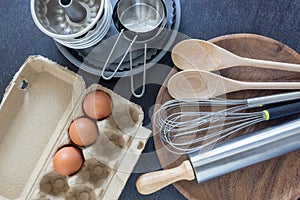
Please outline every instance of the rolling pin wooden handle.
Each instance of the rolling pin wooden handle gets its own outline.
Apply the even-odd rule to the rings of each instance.
[[[180,180],[194,180],[195,178],[194,171],[192,166],[189,160],[185,160],[182,164],[177,167],[170,169],[153,172],[148,173],[143,175],[139,177],[136,183],[137,190],[142,194],[150,194],[159,190],[171,184]]]

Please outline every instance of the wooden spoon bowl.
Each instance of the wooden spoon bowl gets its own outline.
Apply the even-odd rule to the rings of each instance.
[[[232,92],[237,91],[243,90],[264,89],[271,89],[269,90],[279,89],[283,90],[300,89],[300,82],[251,82],[239,81],[235,80],[213,73],[201,70],[185,70],[175,74],[169,79],[168,84],[168,91],[170,95],[174,98],[180,99],[189,98],[189,99],[194,98],[198,99],[199,98],[212,98]]]
[[[258,59],[250,58],[239,56],[233,53],[210,42],[202,40],[196,39],[189,39],[183,41],[179,43],[173,48],[172,53],[172,59],[174,63],[178,68],[183,70],[190,69],[196,69],[208,71],[214,71],[229,68],[236,66],[250,66],[264,68],[292,71],[300,72],[300,65],[298,64],[271,61],[266,59]]]

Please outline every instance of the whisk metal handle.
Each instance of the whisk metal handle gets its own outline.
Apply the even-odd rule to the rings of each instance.
[[[290,92],[288,93],[278,94],[266,96],[253,98],[250,98],[246,100],[247,102],[247,107],[252,108],[275,103],[284,102],[294,100],[296,99],[300,99],[300,92]]]
[[[284,105],[268,109],[263,111],[264,113],[265,120],[271,120],[280,118],[290,116],[295,114],[299,114],[300,112],[300,102],[295,102],[297,103],[287,104],[289,105]]]

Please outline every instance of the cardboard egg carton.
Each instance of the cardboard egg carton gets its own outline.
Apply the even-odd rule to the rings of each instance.
[[[7,88],[0,106],[0,161],[0,175],[1,179],[0,186],[0,199],[118,199],[151,133],[148,129],[142,127],[143,111],[139,106],[123,98],[112,91],[97,84],[92,85],[86,88],[84,80],[78,75],[41,56],[31,56],[24,63]],[[52,161],[54,154],[60,147],[71,144],[68,134],[68,129],[72,121],[85,115],[82,106],[83,99],[90,91],[100,90],[109,94],[112,100],[113,107],[111,115],[103,120],[97,121],[99,135],[95,143],[87,147],[81,147],[84,157],[84,163],[81,169],[75,174],[71,176],[62,176],[55,172]]]

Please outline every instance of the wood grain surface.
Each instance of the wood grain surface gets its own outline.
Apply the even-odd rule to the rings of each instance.
[[[231,173],[211,180],[201,184],[197,184],[196,181],[181,181],[173,184],[187,199],[201,199],[205,200],[216,199],[236,200],[247,199],[253,199],[257,200],[264,199],[293,199],[297,200],[300,196],[300,150],[242,169]],[[210,41],[240,56],[259,59],[293,63],[300,63],[300,55],[292,49],[278,41],[263,36],[251,34],[234,34],[215,38]],[[220,74],[233,79],[245,81],[300,81],[300,73],[250,67],[244,67],[240,66],[220,71]],[[161,144],[157,128],[153,126],[154,139],[156,150],[161,164],[164,169],[178,166],[184,160],[188,158],[185,155],[181,156],[175,155],[167,151]],[[282,91],[260,90],[248,90],[246,91],[234,92],[226,95],[226,98],[233,99],[241,99],[261,96],[278,93]],[[156,102],[155,111],[164,102],[171,99],[166,88],[166,84],[169,78],[179,70],[175,66],[170,72],[159,92]],[[246,128],[239,132],[231,136],[227,139],[273,125],[284,119],[268,122],[264,122],[257,125]]]

